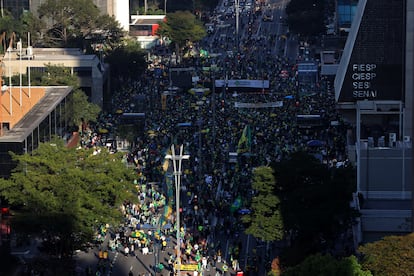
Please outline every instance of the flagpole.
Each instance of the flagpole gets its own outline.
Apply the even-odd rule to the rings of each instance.
[[[12,100],[12,82],[11,78],[12,72],[11,67],[11,63],[12,41],[13,38],[10,39],[10,44],[8,49],[7,49],[9,57],[8,56],[9,64],[9,69],[8,67],[9,75],[9,96],[10,110],[10,115],[14,114],[13,113]]]
[[[21,71],[22,67],[22,42],[20,38],[18,45],[19,45],[19,98],[20,108],[22,105],[22,75]]]
[[[28,46],[27,50],[28,60],[28,91],[29,99],[31,96],[31,78],[30,80],[31,75],[30,70],[31,72],[31,65],[30,65],[32,56],[31,58],[32,53],[30,43],[30,32],[28,32]]]

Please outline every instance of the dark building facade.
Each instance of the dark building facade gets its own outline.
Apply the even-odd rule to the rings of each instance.
[[[413,71],[414,5],[413,1],[397,0],[359,0],[335,80],[335,91],[338,108],[352,127],[348,130],[348,152],[357,168],[357,195],[354,202],[360,210],[362,215],[356,231],[357,242],[373,240],[385,235],[412,232],[412,226],[412,131]]]

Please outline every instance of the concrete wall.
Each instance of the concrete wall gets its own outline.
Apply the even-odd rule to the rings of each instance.
[[[411,228],[411,210],[361,210],[361,221],[362,231],[366,234],[370,232],[380,232],[389,234],[392,233],[405,233],[410,232]]]
[[[367,150],[361,150],[360,164],[361,176],[361,182],[360,192],[365,195],[365,198],[399,199],[411,197],[411,185],[412,177],[411,173],[412,161],[412,149],[404,149],[392,148],[386,149],[372,148]]]

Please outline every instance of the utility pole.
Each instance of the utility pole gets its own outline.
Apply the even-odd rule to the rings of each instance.
[[[164,0],[164,13],[166,16],[167,12],[167,7],[166,9],[167,4],[167,0]]]
[[[236,27],[236,44],[237,54],[239,51],[239,0],[235,0],[235,17],[236,23],[235,21]]]
[[[212,85],[212,103],[213,121],[213,145],[215,145],[216,135],[216,110],[215,89],[216,91],[215,82],[215,73],[213,70]],[[211,66],[210,68],[210,74],[211,72]]]
[[[174,143],[171,147],[171,154],[166,155],[165,158],[172,160],[173,164],[174,174],[175,179],[176,199],[176,224],[177,222],[176,228],[177,250],[177,275],[181,275],[180,270],[181,272],[181,251],[180,228],[180,187],[181,183],[182,165],[182,160],[189,159],[190,155],[183,155],[183,145],[180,146],[179,156],[177,156],[175,152],[175,146]]]
[[[2,105],[3,87],[3,83],[2,78],[3,72],[2,68],[3,62],[4,61],[0,60],[0,108]],[[3,134],[3,124],[2,113],[2,109],[0,109],[0,138]]]

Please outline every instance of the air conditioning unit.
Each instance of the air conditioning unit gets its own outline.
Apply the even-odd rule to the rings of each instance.
[[[378,147],[385,147],[385,138],[386,137],[382,136],[378,138]]]
[[[389,147],[394,147],[396,146],[396,142],[397,136],[396,138],[396,133],[389,133]]]
[[[404,142],[411,142],[411,137],[409,136],[404,136]]]

